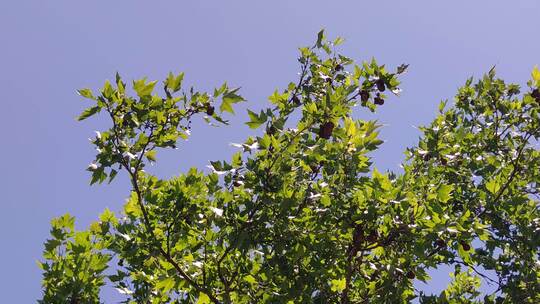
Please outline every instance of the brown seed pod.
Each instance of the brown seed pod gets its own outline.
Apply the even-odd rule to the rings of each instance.
[[[386,89],[384,80],[381,78],[377,80],[376,83],[377,88],[380,92],[384,92],[385,90]]]
[[[362,102],[366,102],[368,101],[370,96],[369,92],[365,90],[361,90],[360,93],[360,97]]]
[[[243,182],[238,180],[234,180],[233,182],[233,186],[235,187],[239,187],[243,185],[244,184]]]
[[[440,239],[438,239],[437,241],[436,239],[435,245],[438,247],[444,247],[446,246],[446,242],[444,240]]]
[[[299,98],[295,95],[293,95],[292,99],[291,99],[294,104],[298,106],[299,104],[300,106],[301,102]]]
[[[540,97],[540,91],[539,89],[535,89],[531,92],[531,96],[536,99],[538,100]]]
[[[381,95],[377,95],[374,99],[374,103],[377,105],[383,105],[384,103],[384,99],[379,96]]]
[[[319,131],[319,135],[320,137],[325,139],[329,139],[332,134],[333,130],[335,126],[332,122],[326,122],[320,126]]]
[[[416,276],[414,272],[415,271],[408,271],[406,275],[407,277],[408,278],[412,280],[413,278],[414,280]]]
[[[471,247],[468,243],[464,241],[460,241],[460,245],[461,245],[464,251],[468,251],[472,248]]]
[[[206,108],[206,114],[210,116],[212,116],[214,114],[215,110],[214,106],[210,105],[209,104]]]

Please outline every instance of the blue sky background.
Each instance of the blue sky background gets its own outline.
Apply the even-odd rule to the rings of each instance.
[[[162,1],[36,1],[0,1],[0,128],[3,132],[0,143],[0,298],[2,303],[31,303],[40,297],[40,271],[34,262],[41,257],[42,244],[48,236],[50,218],[69,212],[76,216],[78,227],[86,227],[106,207],[118,211],[128,193],[127,179],[123,175],[112,185],[88,187],[89,175],[84,169],[93,158],[94,152],[87,139],[105,124],[98,119],[80,124],[73,119],[88,103],[74,92],[81,87],[98,88],[117,71],[129,80],[145,76],[161,80],[170,72],[186,71],[186,83],[202,90],[210,89],[226,80],[230,85],[243,87],[242,93],[250,101],[242,107],[261,108],[274,89],[284,87],[298,72],[297,47],[312,44],[319,29],[326,28],[329,37],[342,36],[347,40],[342,51],[357,60],[375,58],[392,68],[404,62],[410,64],[410,71],[404,77],[402,98],[392,98],[376,115],[364,115],[386,123],[381,136],[387,141],[375,155],[377,168],[396,170],[403,157],[404,148],[417,142],[418,131],[411,126],[429,122],[433,118],[439,101],[451,98],[468,76],[479,76],[495,65],[500,75],[509,81],[525,84],[534,65],[540,63],[539,18],[540,2],[536,0],[418,1]],[[227,143],[242,141],[250,132],[243,124],[246,119],[245,110],[239,110],[231,126],[217,129],[195,123],[192,139],[178,150],[160,154],[160,161],[154,170],[159,176],[168,177],[193,166],[202,168],[211,160],[228,158],[234,151]],[[438,272],[430,290],[440,290],[448,281],[446,273]],[[107,290],[106,302],[113,302],[113,291]]]

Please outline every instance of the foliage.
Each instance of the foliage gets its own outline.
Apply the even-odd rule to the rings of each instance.
[[[96,303],[99,299],[98,295],[100,287],[105,284],[102,273],[107,268],[107,264],[110,260],[110,255],[100,252],[107,247],[102,241],[98,241],[92,231],[74,232],[74,218],[67,214],[52,220],[51,239],[45,243],[44,257],[49,262],[39,263],[40,268],[44,271],[43,283],[46,288],[41,303]]]
[[[107,210],[87,231],[73,232],[73,219],[67,215],[53,221],[52,239],[46,243],[44,269],[44,303],[99,303],[99,288],[107,280],[126,296],[126,303],[407,303],[416,298],[422,303],[538,303],[540,291],[540,265],[538,261],[540,218],[538,203],[540,154],[534,143],[540,135],[540,72],[535,68],[529,91],[521,95],[519,86],[497,79],[493,70],[475,83],[470,78],[457,94],[454,106],[441,105],[439,114],[431,124],[421,128],[423,134],[417,146],[408,150],[402,173],[380,172],[372,166],[369,154],[380,146],[377,122],[355,119],[353,109],[358,105],[373,111],[386,103],[386,92],[400,93],[398,77],[408,68],[404,64],[392,73],[374,60],[357,65],[349,58],[334,51],[342,39],[327,42],[321,30],[313,47],[300,48],[300,75],[297,83],[290,83],[285,90],[274,92],[269,98],[272,105],[258,113],[249,111],[249,128],[263,128],[264,134],[248,138],[230,161],[212,161],[209,175],[195,169],[165,181],[142,170],[147,163],[156,161],[156,149],[173,147],[189,136],[191,117],[201,116],[209,122],[226,123],[220,114],[233,111],[233,105],[244,99],[225,84],[211,94],[182,90],[183,75],[169,75],[163,85],[164,97],[154,94],[156,82],[133,81],[135,97],[127,96],[126,85],[117,74],[115,86],[107,82],[97,97],[88,89],[79,90],[79,94],[94,101],[94,105],[83,112],[81,120],[103,111],[111,118],[112,128],[97,134],[93,141],[99,153],[88,169],[92,174],[91,184],[110,180],[123,168],[131,180],[132,192],[119,217]],[[427,295],[415,289],[414,280],[429,282],[428,270],[445,265],[454,266],[453,281],[440,295]],[[497,291],[487,294],[479,289],[481,280],[494,286]],[[214,109],[220,100],[219,113]]]

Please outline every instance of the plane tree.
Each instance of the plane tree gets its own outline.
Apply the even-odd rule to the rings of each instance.
[[[93,104],[79,116],[79,121],[98,114],[107,117],[111,127],[97,132],[92,142],[98,153],[88,168],[92,184],[111,182],[121,170],[130,180],[128,199],[120,213],[105,210],[87,230],[75,230],[73,217],[67,214],[52,220],[51,239],[46,241],[43,259],[43,297],[40,303],[100,303],[100,288],[110,283],[131,303],[407,303],[415,299],[422,303],[538,303],[540,292],[540,218],[539,203],[540,155],[536,141],[540,135],[540,71],[535,68],[525,89],[497,78],[494,69],[478,80],[469,79],[457,92],[454,103],[442,102],[434,121],[420,128],[422,134],[416,146],[408,148],[400,172],[380,172],[372,165],[370,154],[384,142],[378,137],[379,122],[357,119],[358,111],[373,111],[382,106],[391,106],[390,96],[400,94],[400,79],[408,65],[391,70],[373,60],[359,64],[336,50],[343,39],[327,40],[321,30],[314,46],[299,48],[299,79],[269,96],[270,106],[258,112],[249,111],[248,126],[259,131],[240,144],[230,160],[210,162],[210,173],[194,168],[168,180],[145,172],[146,165],[157,162],[157,151],[182,145],[190,135],[192,119],[203,119],[214,125],[227,125],[224,113],[233,113],[234,104],[244,101],[238,89],[224,85],[209,93],[183,88],[183,74],[169,74],[162,85],[145,79],[134,80],[130,88],[117,73],[114,83],[107,82],[97,94],[87,88],[78,91]],[[451,266],[453,281],[439,294],[428,294],[416,288],[415,281],[430,282],[429,270]],[[492,285],[491,291],[480,288],[482,282]]]

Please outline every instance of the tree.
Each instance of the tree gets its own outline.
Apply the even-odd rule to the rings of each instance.
[[[119,216],[107,210],[85,231],[74,230],[74,218],[67,214],[52,221],[51,239],[45,243],[44,261],[39,264],[44,271],[42,303],[99,303],[99,288],[108,281],[132,303],[405,303],[417,298],[422,303],[538,303],[540,296],[540,215],[539,208],[540,154],[535,145],[540,133],[540,71],[535,68],[527,91],[520,95],[520,87],[496,78],[494,70],[475,82],[471,78],[459,89],[453,106],[441,102],[439,114],[430,125],[421,128],[423,134],[417,146],[407,150],[402,172],[381,172],[373,168],[368,155],[380,145],[377,122],[355,119],[353,107],[374,111],[385,104],[388,92],[399,94],[399,78],[408,66],[403,64],[392,73],[374,60],[358,65],[335,50],[342,40],[327,41],[321,30],[313,47],[300,48],[300,75],[298,81],[268,97],[272,105],[258,113],[249,111],[249,126],[254,129],[264,127],[262,135],[248,138],[230,161],[212,161],[209,175],[194,168],[166,181],[144,172],[144,167],[155,160],[158,149],[174,147],[189,136],[191,117],[201,116],[210,123],[228,124],[221,114],[233,111],[233,105],[244,100],[237,90],[224,85],[210,93],[182,89],[183,74],[169,74],[163,84],[163,97],[154,92],[157,82],[144,79],[133,81],[134,97],[127,94],[127,86],[117,74],[114,85],[107,81],[97,97],[87,88],[78,92],[95,103],[81,114],[80,121],[101,112],[110,118],[111,128],[97,133],[92,142],[98,151],[95,161],[90,164],[91,184],[112,181],[120,169],[126,172],[132,184],[131,194]],[[454,267],[453,282],[440,295],[428,295],[414,288],[414,280],[429,281],[428,271],[445,264]],[[494,285],[497,291],[487,294],[479,289],[481,280]]]

